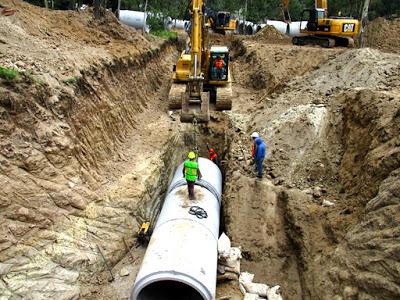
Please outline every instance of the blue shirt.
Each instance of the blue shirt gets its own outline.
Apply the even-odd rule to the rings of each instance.
[[[256,145],[256,152],[255,156],[256,160],[261,160],[265,159],[266,151],[266,146],[264,142],[261,138],[257,138],[255,141]]]

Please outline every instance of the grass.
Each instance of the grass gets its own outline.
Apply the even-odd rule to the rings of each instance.
[[[31,71],[28,70],[28,71],[23,72],[22,74],[31,82],[35,83],[39,85],[45,85],[45,82],[41,79],[33,75]]]
[[[22,78],[39,85],[45,85],[45,82],[41,79],[33,75],[31,71],[29,70],[21,72],[17,70],[11,68],[1,67],[0,65],[0,78],[4,78],[7,82],[11,82],[15,79],[22,76]]]
[[[64,83],[68,85],[77,85],[80,79],[78,76],[73,76],[75,77],[66,78],[68,79],[63,80]]]
[[[9,68],[3,67],[0,66],[0,77],[8,81],[11,81],[17,78],[19,74],[19,72],[17,70]]]
[[[166,39],[173,40],[177,40],[178,35],[177,34],[176,32],[166,31],[151,31],[151,35],[152,34],[159,37]]]

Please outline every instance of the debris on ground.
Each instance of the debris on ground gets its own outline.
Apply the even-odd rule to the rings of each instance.
[[[240,247],[231,247],[230,238],[224,233],[222,233],[218,241],[218,272],[217,279],[218,281],[233,280],[238,280],[240,273],[240,259],[242,258],[241,253]]]
[[[253,283],[254,278],[254,274],[246,272],[241,272],[239,280],[240,288],[244,296],[244,300],[249,299],[249,300],[253,299],[257,300],[261,299],[276,300],[281,300],[283,299],[279,292],[280,286],[269,287],[268,285],[259,283]]]

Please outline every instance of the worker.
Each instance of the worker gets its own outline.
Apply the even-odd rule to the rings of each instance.
[[[188,153],[188,158],[184,163],[183,171],[183,175],[185,178],[187,182],[188,189],[189,199],[193,200],[195,198],[194,195],[194,187],[195,183],[198,178],[201,179],[202,176],[197,162],[195,161],[196,155],[193,151]]]
[[[263,168],[263,162],[265,158],[266,150],[266,146],[263,140],[259,137],[255,139],[255,159],[257,170],[257,176],[260,180],[262,178]]]
[[[257,132],[253,132],[251,135],[252,140],[251,155],[252,159],[253,159],[252,163],[255,163],[256,145],[255,141],[258,137],[259,139],[259,134]]]
[[[225,65],[225,62],[220,55],[219,55],[215,61],[214,60],[214,65],[216,72],[217,77],[218,79],[222,79],[222,77]]]
[[[216,152],[213,148],[209,148],[208,151],[209,155],[209,159],[213,162],[220,168],[220,161],[218,156]]]

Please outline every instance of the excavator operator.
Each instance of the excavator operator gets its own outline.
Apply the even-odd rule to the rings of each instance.
[[[216,74],[218,79],[222,79],[223,74],[225,65],[225,63],[220,54],[214,62],[214,68],[215,66]]]

